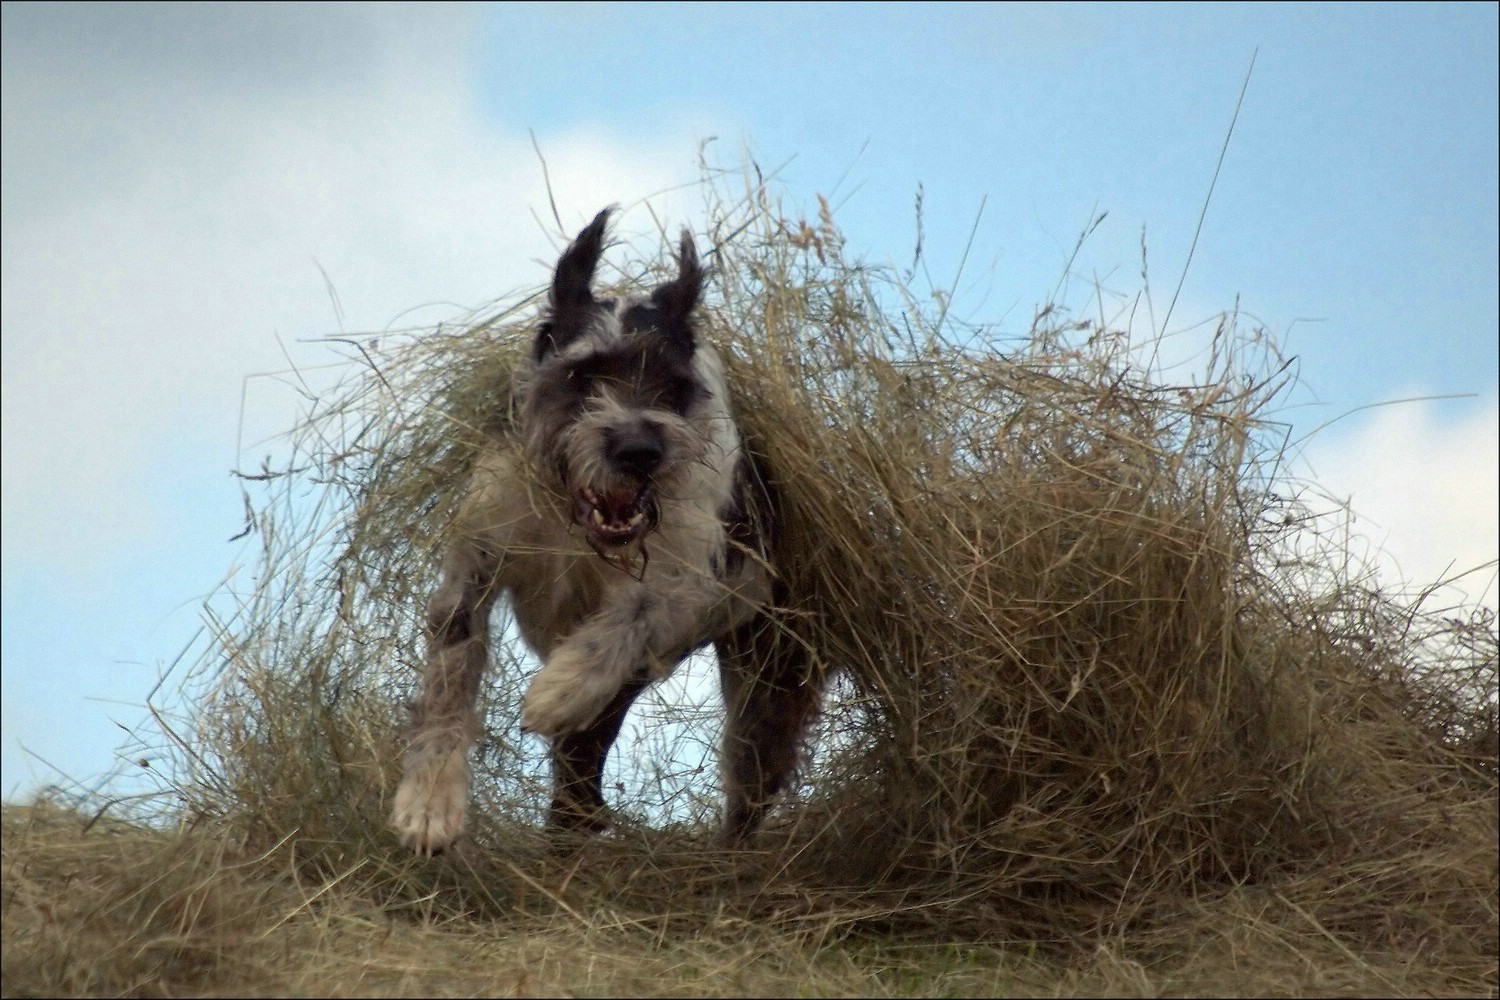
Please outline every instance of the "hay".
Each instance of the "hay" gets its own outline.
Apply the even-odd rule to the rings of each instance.
[[[789,582],[797,638],[839,683],[803,793],[763,835],[765,854],[729,859],[705,847],[711,772],[699,756],[660,762],[665,771],[697,772],[699,803],[659,830],[660,802],[586,850],[562,882],[659,912],[665,934],[726,912],[820,937],[871,931],[942,940],[1025,940],[1085,953],[1112,939],[1170,953],[1187,929],[1230,942],[1223,915],[1255,912],[1263,933],[1295,952],[1330,941],[1351,954],[1419,955],[1466,988],[1496,989],[1497,909],[1496,631],[1493,615],[1428,612],[1362,586],[1335,545],[1291,556],[1307,512],[1278,494],[1283,435],[1270,416],[1290,377],[1265,334],[1224,316],[1195,380],[1172,384],[1120,333],[1046,307],[1020,343],[956,323],[941,298],[921,302],[896,276],[849,261],[826,203],[814,219],[789,218],[756,182],[737,200],[710,182],[708,235],[716,275],[704,315],[711,338],[728,349],[742,424],[771,469],[787,509],[777,564]],[[482,439],[509,421],[509,373],[533,334],[535,295],[460,327],[348,342],[358,376],[312,401],[289,470],[271,471],[255,519],[264,545],[256,584],[217,629],[176,789],[193,815],[223,821],[261,850],[294,842],[301,872],[340,879],[354,867],[381,905],[500,917],[526,909],[549,862],[536,826],[546,778],[536,750],[516,742],[524,657],[514,646],[500,648],[477,770],[475,852],[458,866],[411,864],[384,830],[402,711],[421,663],[420,614],[464,473]]]

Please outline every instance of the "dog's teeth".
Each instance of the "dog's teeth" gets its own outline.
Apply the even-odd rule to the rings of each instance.
[[[592,510],[591,515],[593,523],[597,526],[603,526],[605,523],[605,519],[601,510],[597,507]]]

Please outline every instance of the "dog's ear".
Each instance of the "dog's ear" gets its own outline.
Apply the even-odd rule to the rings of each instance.
[[[581,231],[559,259],[550,293],[551,306],[556,314],[564,314],[573,309],[594,304],[591,287],[598,262],[602,254],[608,220],[614,209],[612,205],[600,211],[589,225]]]
[[[549,293],[550,310],[540,328],[532,356],[539,362],[547,353],[563,348],[581,333],[580,315],[596,303],[591,288],[598,262],[602,254],[608,220],[614,209],[612,205],[604,209],[578,234],[559,259]]]
[[[700,297],[706,273],[700,264],[693,238],[688,231],[684,229],[677,254],[678,275],[674,280],[655,289],[651,295],[652,303],[658,311],[664,326],[668,328],[687,328],[687,319]]]

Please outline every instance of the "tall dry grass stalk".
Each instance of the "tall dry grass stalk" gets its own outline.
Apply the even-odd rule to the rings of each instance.
[[[787,510],[777,565],[789,581],[799,634],[821,668],[842,678],[801,797],[785,804],[754,853],[728,857],[707,847],[706,809],[665,802],[696,769],[695,794],[712,801],[712,764],[656,732],[659,773],[633,774],[637,817],[567,862],[552,859],[537,829],[545,773],[515,724],[526,661],[513,644],[500,644],[480,757],[473,851],[426,866],[407,859],[384,828],[403,713],[421,661],[421,614],[459,486],[485,428],[511,420],[508,375],[533,334],[535,295],[458,328],[347,341],[354,372],[336,391],[312,399],[288,470],[266,470],[254,503],[263,548],[257,574],[195,675],[198,714],[181,741],[177,788],[191,817],[225,823],[249,850],[293,852],[298,871],[360,885],[384,906],[499,918],[565,902],[584,887],[686,933],[724,915],[819,936],[874,930],[911,937],[1087,945],[1118,939],[1169,950],[1231,913],[1255,916],[1274,938],[1442,962],[1458,981],[1495,989],[1497,910],[1496,632],[1493,616],[1429,613],[1360,584],[1342,547],[1289,544],[1310,525],[1279,479],[1283,440],[1273,409],[1290,377],[1267,337],[1229,314],[1212,334],[1197,379],[1170,382],[1125,334],[1045,308],[1020,342],[956,323],[942,298],[921,299],[892,274],[851,261],[826,204],[810,219],[787,213],[754,176],[706,181],[713,281],[703,322],[729,353],[743,427],[777,479]]]

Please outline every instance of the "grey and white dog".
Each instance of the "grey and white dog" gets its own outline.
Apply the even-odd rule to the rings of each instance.
[[[736,844],[755,831],[771,798],[788,782],[821,693],[802,648],[775,611],[784,596],[767,559],[777,518],[769,482],[740,439],[721,358],[699,335],[693,316],[705,278],[691,236],[684,232],[676,258],[678,275],[646,296],[595,298],[592,287],[611,209],[606,208],[579,234],[557,263],[547,311],[529,356],[514,375],[515,426],[494,439],[477,461],[429,611],[427,663],[392,818],[403,842],[423,855],[441,852],[463,836],[470,784],[469,755],[481,728],[475,704],[488,659],[489,612],[503,595],[510,601],[521,636],[544,662],[523,700],[521,729],[549,738],[554,786],[548,825],[597,831],[606,824],[600,771],[631,703],[650,682],[669,675],[689,653],[712,642],[717,651],[727,715],[721,765],[726,801],[721,837]]]

